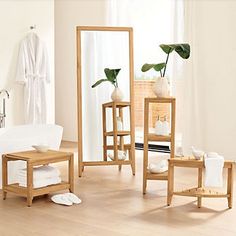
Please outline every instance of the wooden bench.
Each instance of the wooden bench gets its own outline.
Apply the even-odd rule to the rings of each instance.
[[[235,163],[234,161],[225,161],[224,164],[224,168],[228,168],[227,185],[227,191],[226,193],[222,193],[217,191],[204,188],[202,182],[202,174],[204,167],[204,161],[202,160],[196,160],[192,157],[185,157],[181,158],[177,158],[169,159],[168,180],[168,188],[167,205],[170,206],[172,199],[173,195],[186,196],[193,197],[197,197],[198,203],[198,207],[200,208],[202,204],[202,199],[203,197],[212,198],[227,198],[228,200],[228,207],[232,209],[233,193],[233,175]],[[181,191],[174,191],[174,167],[197,168],[198,168],[198,186],[194,188],[188,189]]]
[[[2,176],[3,188],[2,186],[3,194],[3,199],[6,200],[7,192],[11,192],[17,194],[21,196],[27,197],[27,205],[31,207],[33,198],[40,195],[48,194],[52,192],[69,189],[70,193],[74,191],[74,160],[73,153],[67,152],[62,152],[50,150],[44,153],[40,153],[36,151],[30,151],[7,154],[2,156]],[[40,188],[33,188],[33,167],[35,166],[44,165],[52,163],[62,162],[63,161],[68,161],[68,181]],[[7,169],[8,161],[19,161],[17,160],[26,161],[27,165],[27,187],[22,187],[17,184],[8,184],[8,174]]]

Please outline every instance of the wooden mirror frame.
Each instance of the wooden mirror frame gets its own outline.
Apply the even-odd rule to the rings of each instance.
[[[76,45],[77,47],[77,109],[78,131],[78,173],[80,178],[85,166],[109,165],[116,165],[109,161],[95,161],[83,162],[83,143],[82,136],[83,138],[82,121],[82,71],[81,64],[82,66],[81,49],[81,32],[86,31],[103,31],[128,32],[129,38],[129,66],[130,88],[130,146],[131,144],[130,150],[132,151],[133,157],[131,161],[131,166],[134,175],[135,173],[135,132],[134,109],[134,74],[133,51],[133,28],[129,27],[111,27],[89,26],[77,26],[77,33],[76,31],[77,39]],[[121,167],[121,165],[118,166]]]

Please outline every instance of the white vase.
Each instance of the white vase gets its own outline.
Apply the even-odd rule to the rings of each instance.
[[[118,102],[123,100],[124,96],[122,91],[117,87],[113,90],[113,91],[111,95],[111,99],[115,102]]]
[[[166,77],[158,77],[155,82],[153,86],[153,91],[157,97],[168,97],[169,95],[170,88],[168,80]]]

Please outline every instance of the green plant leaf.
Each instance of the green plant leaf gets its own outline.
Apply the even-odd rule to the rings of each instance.
[[[108,80],[112,81],[113,79],[113,75],[112,71],[108,68],[105,68],[104,71],[106,76]]]
[[[174,49],[173,45],[171,44],[167,45],[169,44],[163,44],[159,45],[163,51],[167,54],[171,53]]]
[[[142,72],[145,72],[153,68],[156,64],[147,64],[147,63],[143,65],[141,69]]]
[[[154,70],[159,71],[160,71],[165,67],[166,63],[160,63],[158,64],[144,64],[141,69],[142,72],[145,72],[153,68]]]
[[[114,83],[118,74],[119,74],[120,69],[121,71],[120,67],[119,69],[113,69],[105,68],[104,71],[108,80]]]
[[[166,63],[158,63],[160,64],[155,64],[153,68],[153,69],[157,71],[161,71],[166,65]]]
[[[188,59],[190,55],[190,45],[188,44],[161,44],[160,46],[165,53],[168,54],[175,50],[180,56],[181,57],[184,59]]]
[[[110,80],[106,79],[102,79],[98,80],[94,85],[93,83],[92,88],[94,88],[103,82],[107,82],[105,81],[112,82]]]
[[[184,59],[188,59],[190,56],[190,45],[188,44],[178,44],[180,45],[176,45],[175,51]]]

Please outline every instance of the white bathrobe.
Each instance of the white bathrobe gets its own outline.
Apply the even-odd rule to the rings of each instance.
[[[47,122],[47,114],[46,91],[46,83],[50,83],[49,69],[49,65],[47,52],[45,44],[42,42],[36,34],[32,32],[27,35],[22,41],[20,46],[18,62],[16,78],[17,82],[24,84],[24,108],[25,120],[26,124],[42,124]]]

